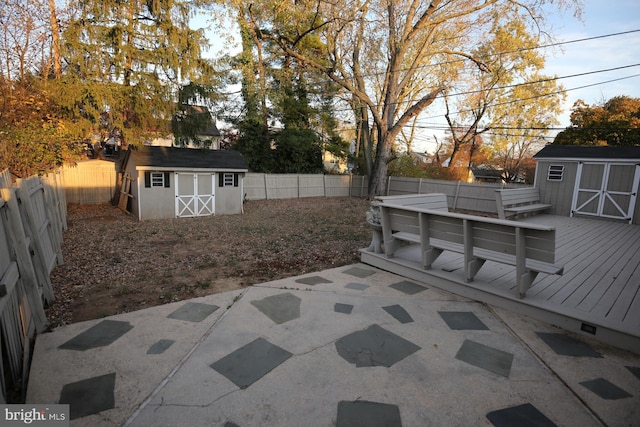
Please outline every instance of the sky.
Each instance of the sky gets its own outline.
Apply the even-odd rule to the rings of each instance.
[[[640,98],[640,0],[583,0],[582,16],[579,20],[569,12],[559,13],[555,6],[549,6],[547,17],[554,39],[560,46],[548,48],[544,74],[561,77],[558,81],[566,90],[566,100],[563,106],[563,112],[559,117],[559,129],[570,125],[570,109],[579,98],[590,105],[600,103],[615,96],[624,95]],[[418,135],[413,151],[435,151],[434,131],[425,130],[423,135]],[[426,111],[424,115],[429,116],[428,122],[436,122],[446,124],[444,117],[436,118],[437,111]],[[232,44],[227,43],[224,50],[228,51]],[[440,132],[437,138],[444,138],[444,133]]]
[[[557,46],[547,50],[546,65],[544,71],[544,75],[562,77],[558,81],[566,91],[566,98],[557,128],[564,128],[570,125],[570,116],[571,108],[577,100],[581,99],[589,105],[598,104],[615,96],[624,95],[640,99],[640,1],[636,0],[584,0],[581,19],[577,19],[569,12],[559,13],[555,6],[549,8],[547,19]],[[427,131],[422,135],[418,136],[412,150],[416,152],[426,151],[433,153],[437,147],[433,135],[441,139],[445,137],[444,132]],[[446,123],[443,117],[437,117],[435,112],[426,112],[428,122]],[[558,129],[550,133],[550,137],[556,134]],[[605,71],[615,68],[622,68],[617,70]]]
[[[563,44],[561,51],[547,57],[546,74],[561,76],[569,76],[628,66],[630,67],[614,71],[601,72],[558,80],[567,90],[567,99],[564,105],[565,112],[560,116],[562,128],[570,125],[569,115],[571,107],[579,98],[590,105],[595,104],[619,95],[624,95],[640,98],[640,2],[636,0],[618,0],[614,2],[605,0],[587,0],[584,5],[582,23],[568,14],[562,16],[550,14],[550,20],[556,39],[560,42],[579,40],[627,32],[631,33],[572,43]],[[624,79],[614,82],[604,83],[616,79]]]

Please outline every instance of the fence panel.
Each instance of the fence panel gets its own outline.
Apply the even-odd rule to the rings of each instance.
[[[115,193],[115,189],[117,181],[117,171],[114,163],[102,160],[89,160],[79,162],[74,165],[65,165],[61,172],[63,176],[66,202],[76,204],[96,204],[109,203]]]
[[[35,177],[19,180],[12,186],[10,174],[5,170],[0,175],[0,358],[0,403],[7,403],[7,389],[18,387],[25,389],[28,379],[31,346],[36,333],[43,331],[48,326],[42,300],[50,301],[54,299],[49,275],[56,264],[62,262],[62,230],[66,225],[66,203],[61,195],[64,191],[59,176],[54,174],[44,178]]]
[[[297,174],[274,174],[246,173],[243,183],[246,200],[282,199],[287,198],[316,197],[347,197],[351,195],[351,183],[352,177],[348,175]]]
[[[246,200],[263,200],[267,199],[267,188],[265,179],[266,175],[262,173],[246,173],[243,182],[243,187],[245,194],[244,196]]]
[[[307,174],[305,175],[297,175],[298,179],[298,197],[320,197],[325,196],[325,190],[324,175],[316,174]]]
[[[351,197],[355,197],[366,198],[368,195],[368,178],[365,176],[352,176],[350,192]]]
[[[269,174],[265,176],[266,192],[267,199],[278,199],[299,198],[299,192],[298,175],[292,174]]]
[[[416,194],[420,193],[420,179],[401,177],[389,177],[387,189],[387,195],[395,195]]]
[[[27,236],[25,232],[22,215],[20,211],[15,188],[4,188],[0,190],[1,195],[0,202],[0,221],[5,232],[5,238],[11,248],[8,260],[15,260],[19,269],[20,279],[31,306],[31,314],[35,321],[36,330],[39,332],[45,329],[47,323],[42,302],[43,300],[43,292],[36,273],[31,252],[31,240]]]
[[[349,197],[350,195],[351,175],[324,175],[324,188],[326,197]]]
[[[60,248],[56,251],[55,240],[52,236],[52,224],[47,216],[44,193],[44,187],[38,176],[18,180],[16,193],[20,204],[20,209],[25,227],[25,231],[32,244],[33,254],[33,262],[39,281],[43,289],[43,294],[47,302],[53,302],[55,298],[49,275],[61,257],[56,254]]]

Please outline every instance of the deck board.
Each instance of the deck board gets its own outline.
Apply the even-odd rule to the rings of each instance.
[[[597,338],[640,353],[640,226],[589,218],[572,218],[549,215],[537,215],[522,220],[536,223],[556,226],[556,263],[566,266],[563,276],[539,274],[524,299],[517,299],[514,267],[488,261],[480,270],[470,284],[464,280],[462,255],[445,251],[434,263],[431,270],[421,269],[418,245],[408,246],[398,253],[395,258],[384,259],[384,255],[366,257],[372,265],[380,264],[390,268],[397,264],[399,271],[410,272],[413,277],[424,277],[425,283],[430,283],[430,277],[445,289],[449,286],[451,290],[485,301],[500,301],[504,307],[534,313],[540,320],[551,319],[559,326],[573,325],[573,332],[582,333],[579,325],[588,324],[598,327]]]
[[[623,248],[619,243],[621,238],[624,237],[624,231],[615,232],[614,230],[610,239],[601,239],[588,242],[584,241],[584,246],[589,248],[589,250],[581,254],[580,262],[570,271],[570,277],[558,281],[565,284],[550,299],[555,302],[576,306],[581,299],[581,292],[587,292],[595,286],[606,274],[610,270],[612,262],[624,253]]]
[[[576,304],[576,308],[587,311],[593,311],[599,302],[602,306],[613,306],[611,301],[615,301],[620,293],[627,285],[628,281],[640,263],[640,251],[638,247],[638,241],[640,238],[637,233],[630,233],[632,238],[628,238],[621,247],[623,250],[619,253],[619,257],[609,264],[610,268],[605,276],[590,291],[583,299]]]
[[[636,268],[631,276],[621,291],[618,297],[607,312],[604,315],[611,321],[624,323],[624,318],[632,319],[634,315],[628,315],[634,301],[637,297],[638,289],[638,283],[640,283],[640,268]],[[603,313],[607,306],[599,306],[596,310],[592,311],[595,314]],[[637,313],[637,306],[636,308],[636,315]],[[638,327],[637,323],[635,326]]]
[[[556,220],[551,223],[560,227],[557,231],[557,236],[558,242],[556,250],[556,262],[565,266],[564,276],[548,276],[543,278],[539,278],[531,289],[531,295],[537,295],[543,298],[551,299],[564,287],[568,277],[572,277],[578,274],[594,260],[588,261],[585,259],[593,255],[593,242],[602,241],[605,237],[610,236],[613,230],[606,226],[602,227],[590,227],[582,221],[571,227],[562,227],[562,223]]]

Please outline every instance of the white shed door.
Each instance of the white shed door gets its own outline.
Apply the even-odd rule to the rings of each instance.
[[[175,173],[175,192],[176,198],[175,211],[177,217],[186,217],[207,216],[215,214],[215,174],[211,173]]]
[[[576,184],[573,198],[572,217],[574,213],[588,215],[632,221],[640,176],[640,166],[633,164],[599,163],[579,163]]]

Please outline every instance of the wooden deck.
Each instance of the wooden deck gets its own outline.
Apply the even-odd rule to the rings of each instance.
[[[556,262],[565,266],[563,276],[539,274],[524,298],[518,300],[515,288],[515,267],[487,261],[477,274],[472,282],[466,283],[464,276],[462,255],[448,252],[443,253],[433,264],[432,269],[424,270],[421,265],[419,245],[408,245],[397,250],[394,258],[388,258],[383,254],[378,254],[362,249],[361,254],[362,262],[469,298],[511,310],[640,354],[640,226],[594,219],[572,218],[549,215],[538,215],[522,220],[535,223],[556,226]]]

